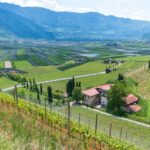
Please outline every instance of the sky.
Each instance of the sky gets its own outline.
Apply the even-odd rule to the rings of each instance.
[[[0,2],[6,2],[16,4],[18,4],[22,6],[35,6],[42,7],[57,11],[63,11],[82,12],[97,12],[102,13],[106,15],[113,15],[121,17],[136,19],[141,20],[149,20],[150,22],[150,0],[0,0]]]

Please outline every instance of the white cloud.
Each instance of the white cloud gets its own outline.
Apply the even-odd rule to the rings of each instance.
[[[81,12],[85,12],[92,11],[92,9],[84,7],[76,7],[76,8],[65,6],[60,5],[58,1],[56,0],[0,0],[0,2],[5,2],[10,3],[17,4],[24,7],[31,6],[42,7],[47,8],[52,10],[61,11],[68,11]]]
[[[107,15],[113,15],[122,17],[126,17],[136,19],[146,20],[150,20],[150,16],[149,14],[150,10],[149,5],[150,7],[150,1],[148,0],[141,0],[143,1],[137,0],[0,0],[0,2],[6,2],[16,4],[18,4],[22,6],[34,6],[47,8],[52,10],[61,11],[65,11],[82,12],[86,12],[93,11],[103,13]]]

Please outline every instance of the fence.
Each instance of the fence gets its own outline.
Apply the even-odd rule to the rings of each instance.
[[[110,137],[113,137],[123,141],[126,141],[127,143],[136,145],[136,146],[141,149],[149,150],[149,144],[148,140],[143,133],[139,133],[141,132],[136,130],[136,129],[131,132],[130,130],[129,132],[129,127],[121,126],[110,120],[109,124],[108,122],[107,122],[98,115],[100,113],[95,113],[95,115],[92,119],[91,117],[87,118],[87,115],[85,115],[81,113],[76,113],[71,111],[70,113],[70,117],[71,121],[72,121],[78,122],[79,125],[86,125],[93,129],[93,130],[100,131],[104,132],[104,133]],[[57,113],[63,116],[67,117],[67,111],[68,111],[66,106],[62,106],[58,107],[52,107],[51,110],[52,111]],[[79,107],[81,107],[80,105]],[[148,142],[145,142],[146,141]]]

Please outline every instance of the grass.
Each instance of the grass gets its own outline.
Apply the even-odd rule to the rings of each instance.
[[[81,107],[82,106],[76,106],[72,107],[72,115],[73,119],[78,120],[79,114],[80,112],[80,118],[81,123],[88,124],[90,120],[90,126],[95,127],[95,118],[97,113],[98,115],[98,129],[101,130],[107,134],[109,134],[109,127],[111,122],[112,124],[112,136],[119,138],[120,138],[120,131],[122,127],[122,134],[121,139],[123,139],[129,142],[130,144],[131,142],[133,143],[145,150],[149,150],[150,145],[149,140],[150,142],[150,128],[148,128],[138,125],[118,119],[114,117],[104,115],[93,110]]]
[[[143,99],[140,100],[138,105],[140,105],[142,109],[141,111],[136,113],[129,116],[132,120],[133,119],[143,122],[150,124],[150,101],[146,100],[141,100]]]
[[[140,67],[146,64],[147,64],[148,61],[137,61],[133,60],[129,60],[123,64],[121,64],[123,65],[118,67],[118,68],[123,69],[132,69]]]
[[[4,67],[4,62],[2,61],[0,61],[0,69],[3,69]]]
[[[102,71],[104,71],[106,68],[107,67],[112,65],[107,65],[105,64],[101,61],[95,61],[93,62],[89,62],[81,65],[64,71],[60,71],[56,66],[49,66],[33,67],[29,67],[31,66],[25,68],[23,66],[25,62],[21,63],[22,62],[17,62],[20,63],[16,66],[20,66],[20,68],[24,68],[21,70],[29,72],[28,73],[28,74],[23,75],[25,76],[29,79],[35,78],[36,81],[42,81],[54,79],[66,77],[69,77],[78,75],[94,73]],[[14,63],[16,64],[16,62]]]
[[[27,61],[13,61],[14,65],[15,63],[16,69],[22,70],[26,70],[27,72],[28,69],[34,67]]]
[[[0,77],[0,88],[6,88],[16,84],[18,83],[11,80],[7,79],[3,77]]]
[[[0,149],[3,150],[21,149],[24,150],[29,149],[27,150],[38,149],[43,149],[47,150],[50,149],[60,149],[60,147],[61,146],[57,145],[56,136],[52,132],[50,133],[48,129],[41,124],[35,121],[34,118],[25,116],[26,115],[19,115],[15,112],[11,112],[13,111],[12,109],[8,110],[3,110],[6,109],[5,106],[2,110],[2,106],[1,105],[0,118],[0,122],[1,122],[0,126],[1,130],[0,141]],[[2,122],[5,121],[5,123]],[[29,126],[30,123],[30,128]],[[44,139],[43,137],[44,135]]]
[[[106,74],[95,76],[86,77],[82,78],[76,79],[76,81],[80,81],[82,84],[82,89],[85,89],[96,86],[103,84],[106,84],[106,82],[111,81],[117,79],[118,75],[120,71],[115,71],[117,72],[113,72],[109,74]],[[54,91],[58,89],[64,92],[66,91],[66,84],[68,80],[64,81],[54,82],[51,83],[43,84],[43,87],[46,89],[48,85],[51,85],[53,90],[54,90]]]
[[[145,55],[143,56],[130,56],[122,58],[119,60],[132,61],[137,61],[135,62],[139,61],[142,62],[140,61],[148,62],[150,59],[150,55]]]

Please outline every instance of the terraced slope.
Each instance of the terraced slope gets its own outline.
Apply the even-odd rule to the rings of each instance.
[[[148,69],[148,65],[145,65],[132,71],[128,71],[130,72],[126,73],[126,77],[130,77],[134,79],[138,84],[137,93],[138,94],[145,99],[146,99],[150,100],[150,70]]]

